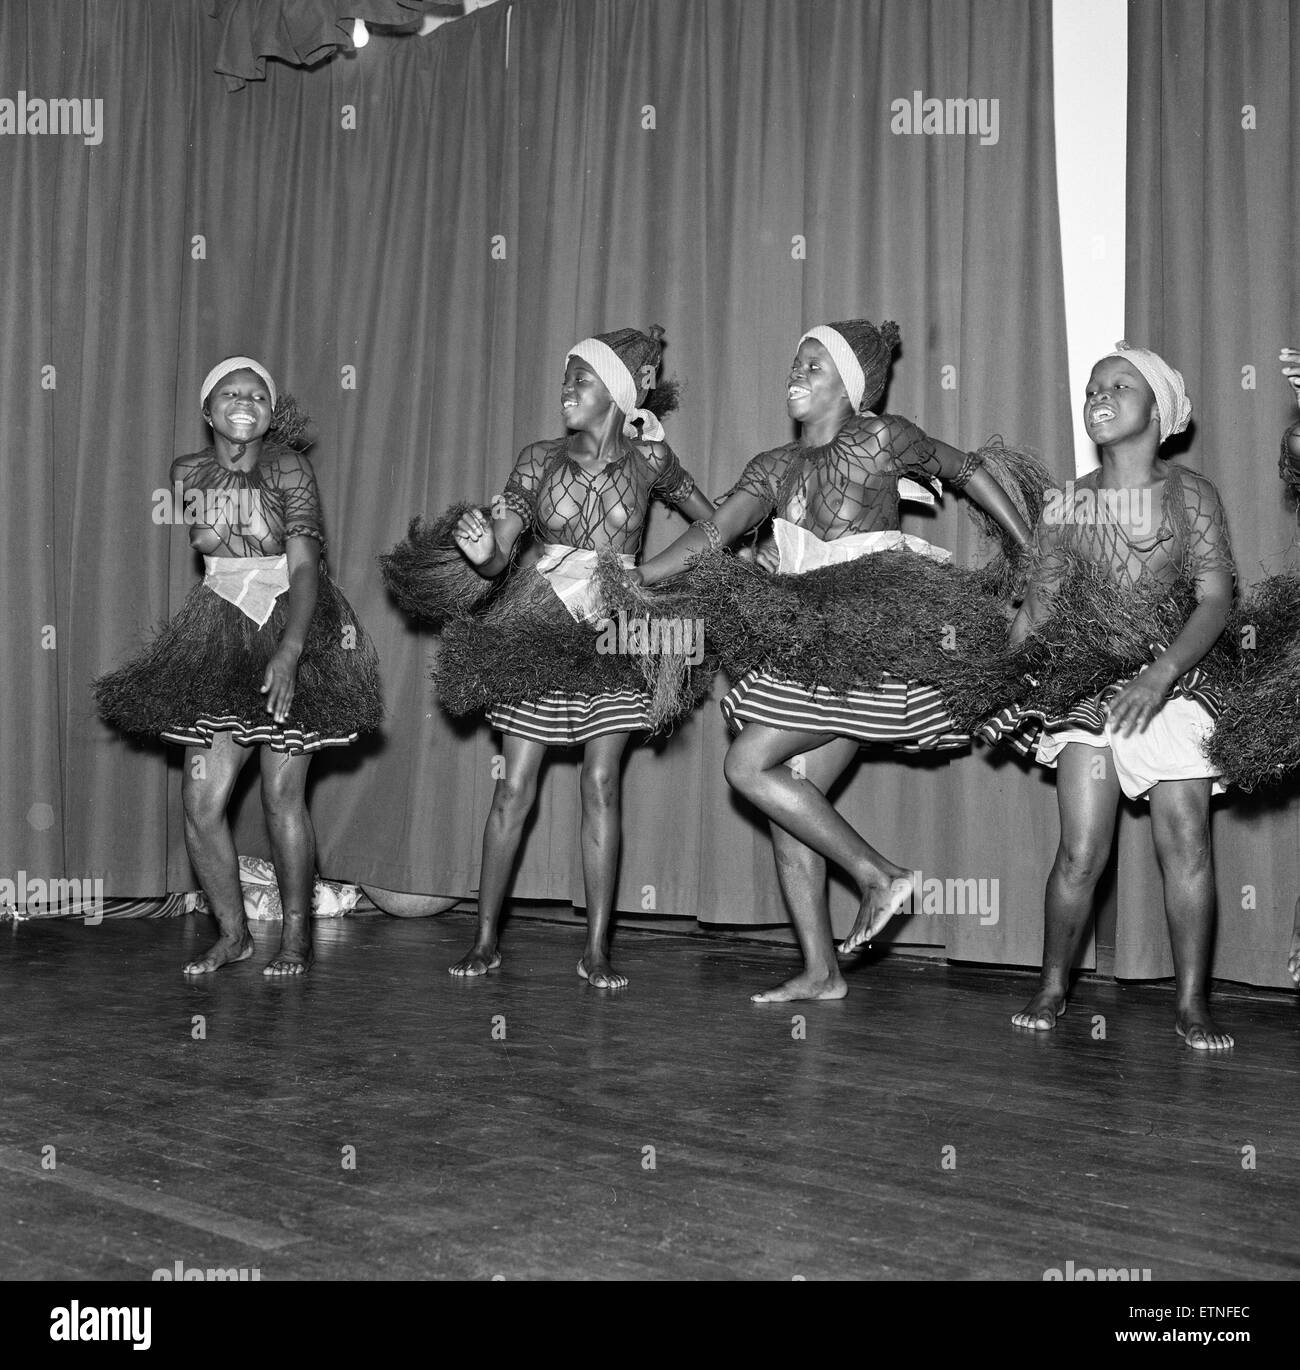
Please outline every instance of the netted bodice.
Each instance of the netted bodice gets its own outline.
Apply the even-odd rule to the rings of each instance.
[[[850,419],[827,445],[806,448],[796,441],[753,457],[729,494],[743,491],[766,503],[770,512],[829,540],[858,533],[892,529],[899,527],[899,475],[933,477],[940,471],[934,443],[918,426],[903,418],[891,415],[857,415]]]
[[[652,496],[674,504],[688,498],[696,485],[666,443],[626,444],[621,454],[596,473],[585,470],[570,454],[568,438],[534,443],[521,452],[500,499],[522,519],[526,529],[545,542],[587,549],[607,548],[636,556],[639,552]]]
[[[1035,551],[1039,559],[1035,580],[1049,587],[1057,582],[1072,555],[1105,568],[1115,584],[1128,588],[1156,584],[1170,589],[1181,577],[1195,582],[1208,573],[1236,574],[1223,508],[1214,484],[1206,477],[1182,468],[1170,468],[1163,482],[1144,488],[1113,490],[1099,489],[1100,471],[1091,472],[1050,497],[1035,536]]]
[[[324,553],[324,536],[318,489],[310,459],[288,447],[264,447],[258,464],[247,474],[222,468],[213,449],[177,458],[170,467],[173,490],[178,481],[183,487],[184,499],[181,512],[186,522],[211,527],[217,532],[221,544],[211,555],[231,557],[263,557],[283,554],[287,538],[301,534],[318,540]]]

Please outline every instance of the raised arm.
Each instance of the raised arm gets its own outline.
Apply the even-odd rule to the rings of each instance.
[[[489,579],[499,576],[510,563],[516,545],[523,532],[533,524],[537,491],[543,474],[544,444],[534,443],[522,450],[502,493],[493,500],[490,519],[478,510],[470,510],[458,520],[452,535],[462,553],[480,575]]]
[[[1031,531],[1002,486],[967,453],[962,452],[939,440],[934,440],[936,472],[947,485],[960,491],[989,514],[1021,548],[1029,549],[1031,541]]]

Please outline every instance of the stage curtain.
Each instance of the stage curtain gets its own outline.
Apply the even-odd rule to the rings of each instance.
[[[183,534],[150,518],[172,455],[203,446],[196,384],[218,355],[259,354],[317,418],[322,436],[313,453],[325,502],[332,571],[376,638],[384,668],[389,719],[382,737],[315,763],[311,799],[325,876],[441,894],[473,891],[497,744],[486,726],[452,723],[439,711],[426,670],[436,639],[411,627],[386,599],[373,559],[401,536],[411,515],[496,493],[522,444],[561,431],[557,394],[568,343],[624,323],[667,327],[666,371],[685,382],[669,438],[707,491],[724,492],[752,454],[790,439],[784,377],[803,327],[846,315],[897,319],[904,339],[884,406],[963,448],[996,432],[1036,447],[1062,478],[1072,469],[1053,153],[1050,10],[1039,3],[860,3],[856,0],[544,0],[491,6],[422,40],[376,35],[364,50],[305,69],[269,62],[264,80],[229,93],[215,70],[224,30],[204,5],[104,0],[78,5],[13,4],[0,10],[5,88],[103,97],[103,142],[0,139],[0,174],[17,189],[0,210],[15,246],[4,266],[28,337],[4,339],[5,443],[24,460],[4,510],[12,688],[0,696],[0,724],[19,764],[0,809],[29,866],[94,872],[121,896],[193,886],[180,835],[178,754],[125,744],[96,721],[87,685],[180,604],[199,569]],[[1055,791],[1044,774],[977,752],[948,762],[864,761],[842,787],[845,811],[884,852],[931,877],[996,882],[994,916],[917,917],[894,934],[969,959],[1033,964],[1041,952],[1041,884],[1056,841]],[[784,921],[766,829],[725,787],[723,722],[712,705],[627,763],[619,908],[736,925]],[[518,897],[581,901],[576,761],[560,755],[549,763],[515,883]],[[893,104],[983,99],[987,131],[905,132]],[[988,554],[951,494],[937,512],[909,514],[906,526],[970,559]],[[240,850],[258,850],[260,826],[255,790],[240,809]],[[679,516],[658,510],[648,535],[651,552],[683,529]],[[852,900],[836,886],[836,927],[846,928]],[[42,391],[39,364],[57,366],[58,389]],[[57,651],[40,647],[43,623],[57,628]]]
[[[1296,225],[1300,222],[1300,3],[1274,0],[1242,5],[1216,0],[1130,0],[1126,332],[1130,340],[1155,347],[1184,373],[1193,403],[1193,427],[1179,445],[1179,461],[1213,478],[1225,502],[1242,589],[1294,561],[1296,522],[1276,473],[1280,435],[1296,415],[1292,393],[1280,376],[1276,353],[1300,335],[1300,276]],[[1219,915],[1214,975],[1261,985],[1289,985],[1285,964],[1296,894],[1300,891],[1300,789],[1294,784],[1216,801],[1213,823]],[[1138,978],[1172,974],[1148,816],[1134,809],[1121,825],[1116,974]]]

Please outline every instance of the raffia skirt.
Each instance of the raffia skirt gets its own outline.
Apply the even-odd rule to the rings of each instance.
[[[210,746],[217,733],[228,733],[241,746],[264,745],[289,754],[311,753],[325,747],[348,745],[383,722],[383,704],[376,651],[350,605],[322,566],[316,605],[298,666],[291,715],[281,724],[273,721],[260,686],[285,629],[288,593],[279,594],[265,623],[261,626],[203,582],[192,590],[182,607],[137,656],[92,684],[100,716],[110,726],[128,734],[159,737],[181,745]]]

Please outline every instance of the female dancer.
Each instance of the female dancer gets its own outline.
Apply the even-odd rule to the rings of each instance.
[[[560,398],[566,437],[533,443],[522,451],[490,518],[476,510],[465,513],[455,528],[456,543],[481,576],[496,577],[508,567],[520,536],[532,531],[545,545],[537,568],[576,619],[588,618],[595,608],[591,580],[598,551],[609,547],[630,567],[639,551],[651,496],[658,496],[692,519],[707,519],[714,511],[666,443],[653,412],[637,406],[670,407],[650,397],[662,348],[662,329],[652,328],[649,335],[628,329],[584,340],[569,350]],[[499,966],[498,928],[524,824],[535,800],[538,772],[547,747],[583,745],[581,846],[589,932],[576,972],[598,988],[621,988],[629,982],[609,962],[609,936],[621,835],[620,789],[622,757],[632,732],[650,727],[649,696],[642,690],[597,690],[591,693],[549,693],[537,699],[492,707],[488,718],[504,735],[504,774],[497,782],[483,837],[477,937],[470,951],[448,971],[455,976],[478,976]]]
[[[152,735],[186,746],[182,790],[186,849],[219,927],[218,941],[182,968],[186,974],[204,974],[251,956],[255,947],[245,917],[238,862],[225,812],[238,774],[256,746],[260,752],[262,798],[283,910],[281,948],[262,973],[278,977],[302,974],[312,961],[310,920],[315,879],[315,837],[303,794],[312,754],[324,746],[346,745],[381,723],[383,710],[375,651],[346,600],[325,572],[323,527],[317,484],[308,458],[269,434],[278,396],[273,378],[260,362],[243,356],[224,359],[210,370],[199,391],[200,407],[212,431],[212,446],[172,462],[170,488],[183,490],[191,546],[203,554],[206,575],[143,654],[94,684],[104,721],[128,733]]]
[[[753,458],[710,522],[688,532],[633,574],[648,586],[681,571],[695,554],[733,542],[773,514],[782,573],[798,573],[820,563],[825,542],[853,556],[900,546],[898,481],[906,472],[928,479],[938,476],[973,499],[1022,547],[1030,531],[1002,487],[982,468],[979,458],[933,440],[906,419],[869,410],[882,392],[899,335],[896,325],[854,320],[816,327],[801,337],[786,385],[787,411],[801,426],[799,439]],[[828,859],[853,876],[860,893],[859,914],[841,950],[849,953],[872,939],[911,896],[912,874],[874,849],[831,805],[825,794],[865,743],[888,743],[911,750],[964,746],[935,688],[887,677],[879,688],[836,695],[822,688],[812,690],[759,669],[745,675],[723,700],[724,716],[740,730],[724,760],[727,781],[769,817],[781,885],[803,953],[804,970],[774,989],[752,996],[755,1002],[842,998],[848,990],[836,960],[826,892]],[[916,538],[906,545],[935,553]]]
[[[1074,958],[1090,921],[1096,885],[1109,857],[1120,793],[1149,800],[1177,981],[1176,1031],[1195,1050],[1231,1048],[1234,1040],[1215,1025],[1207,1005],[1215,897],[1208,807],[1216,769],[1204,754],[1216,701],[1206,693],[1195,669],[1222,634],[1232,604],[1235,569],[1219,496],[1211,480],[1159,458],[1160,444],[1186,427],[1192,413],[1181,375],[1154,352],[1122,343],[1092,368],[1083,409],[1087,432],[1102,450],[1102,466],[1073,483],[1074,497],[1040,525],[1036,571],[1011,635],[1014,645],[1050,614],[1054,595],[1072,561],[1098,567],[1112,586],[1173,589],[1183,577],[1195,582],[1195,606],[1170,643],[1138,674],[1076,703],[1063,718],[1049,719],[1015,706],[991,721],[990,737],[1022,730],[1035,742],[1038,761],[1056,768],[1061,840],[1046,887],[1044,960],[1038,992],[1011,1021],[1020,1028],[1051,1030],[1066,1009]]]

